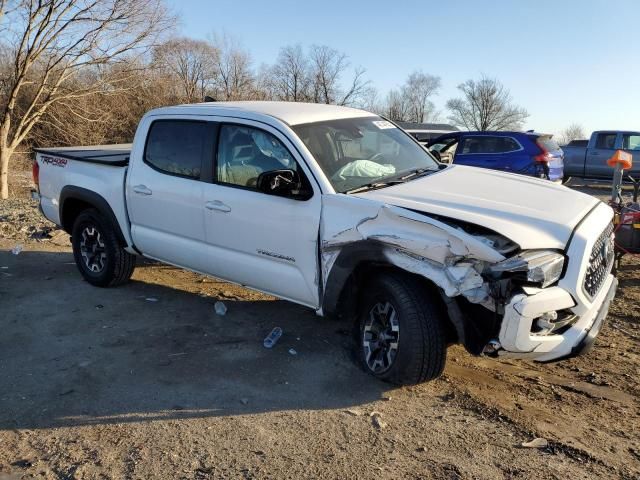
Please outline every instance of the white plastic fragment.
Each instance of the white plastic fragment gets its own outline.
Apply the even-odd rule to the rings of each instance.
[[[291,348],[288,351],[289,354],[293,356],[297,355],[297,351],[295,349]]]
[[[150,302],[158,302],[158,299],[154,297],[148,297],[144,299],[147,301]]]
[[[217,301],[214,305],[214,307],[216,314],[220,316],[224,316],[227,312],[227,308],[225,304],[221,301]]]
[[[23,245],[21,244],[17,244],[11,251],[12,254],[15,255],[19,255],[23,250]]]
[[[534,439],[528,442],[523,442],[520,446],[527,448],[546,448],[548,445],[548,441],[544,438],[534,438]]]

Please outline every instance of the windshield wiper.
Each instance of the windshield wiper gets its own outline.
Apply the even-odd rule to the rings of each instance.
[[[346,194],[360,193],[361,192],[382,188],[392,185],[398,184],[400,183],[404,183],[404,180],[394,179],[395,180],[373,182],[344,192]]]
[[[420,168],[419,168],[412,171],[401,177],[400,176],[400,180],[405,181],[416,178],[431,174],[439,170],[438,169]]]
[[[370,190],[377,189],[406,182],[419,177],[425,176],[438,171],[438,169],[420,168],[407,173],[400,177],[393,178],[385,181],[379,181],[370,183],[344,192],[346,194],[358,193]]]

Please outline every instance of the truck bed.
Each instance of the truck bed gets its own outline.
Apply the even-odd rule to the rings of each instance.
[[[127,166],[129,162],[129,158],[131,149],[131,144],[114,144],[110,145],[79,146],[73,147],[39,148],[34,149],[35,152],[46,155],[74,160],[113,166]]]

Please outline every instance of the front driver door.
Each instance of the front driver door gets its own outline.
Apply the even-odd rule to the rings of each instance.
[[[616,147],[619,144],[618,139],[618,133],[614,132],[602,132],[597,134],[594,145],[587,149],[585,168],[585,177],[611,178],[613,175],[613,169],[607,164],[607,160],[615,153]]]
[[[313,195],[304,200],[266,194],[257,190],[256,181],[261,172],[279,169],[293,169],[301,178],[312,179],[297,151],[279,131],[256,122],[242,121],[242,123],[222,123],[220,127],[215,170],[215,183],[205,184],[204,191],[206,240],[210,254],[203,260],[211,264],[206,269],[219,277],[315,308],[319,307],[318,278],[318,238],[321,202],[321,195],[315,182],[306,181]]]

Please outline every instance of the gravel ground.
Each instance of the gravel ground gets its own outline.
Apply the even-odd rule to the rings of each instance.
[[[620,271],[620,290],[596,346],[590,354],[553,365],[472,357],[459,347],[451,347],[443,378],[411,388],[394,388],[366,376],[354,363],[348,325],[316,317],[310,310],[204,276],[147,261],[140,261],[130,284],[116,289],[97,289],[83,282],[73,263],[67,236],[50,229],[29,200],[11,199],[0,206],[0,478],[100,479],[141,478],[394,478],[481,479],[640,478],[640,345],[640,260],[626,257]],[[262,348],[262,338],[275,326],[283,327],[284,335],[272,351]],[[225,317],[214,314],[214,302],[222,300],[229,309]],[[521,446],[537,438],[545,439],[537,449]],[[9,251],[19,243],[25,248],[18,256]],[[606,196],[606,189],[594,187],[592,193]],[[26,188],[15,190],[24,199]]]

